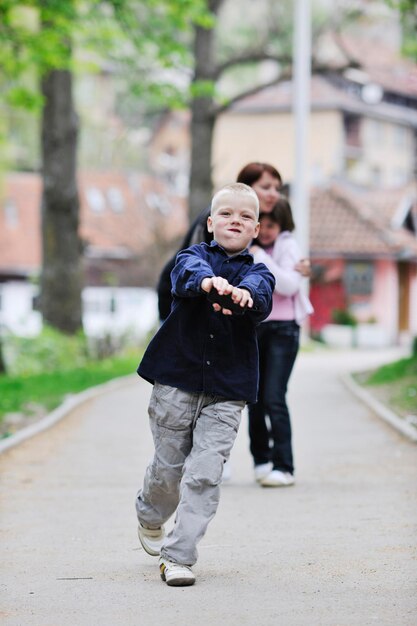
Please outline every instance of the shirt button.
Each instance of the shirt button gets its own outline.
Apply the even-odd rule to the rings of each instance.
[[[209,365],[212,363],[208,360],[207,362],[206,360],[206,364]]]

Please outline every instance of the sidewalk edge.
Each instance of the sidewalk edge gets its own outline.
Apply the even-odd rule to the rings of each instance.
[[[15,446],[44,431],[51,427],[61,420],[74,410],[84,403],[104,393],[115,390],[127,384],[135,379],[135,374],[129,374],[129,375],[117,378],[87,389],[77,394],[72,395],[66,399],[58,407],[35,423],[22,429],[8,437],[4,439],[0,440],[0,455]]]
[[[343,374],[341,378],[346,387],[360,400],[382,419],[408,439],[414,443],[417,443],[417,430],[412,426],[408,424],[400,417],[390,409],[383,404],[362,387],[355,382],[351,374]]]

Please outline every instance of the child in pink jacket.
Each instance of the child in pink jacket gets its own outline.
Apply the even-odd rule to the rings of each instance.
[[[266,320],[257,327],[260,365],[259,393],[257,403],[249,405],[249,424],[250,450],[254,460],[255,478],[263,487],[280,487],[294,485],[294,468],[291,435],[291,421],[286,399],[288,381],[292,371],[299,347],[300,324],[313,310],[311,304],[301,289],[302,275],[294,268],[301,258],[301,252],[292,233],[295,227],[290,206],[286,198],[280,198],[270,213],[260,214],[260,233],[250,250],[256,262],[264,263],[276,279],[272,311]],[[269,416],[269,425],[265,417]]]

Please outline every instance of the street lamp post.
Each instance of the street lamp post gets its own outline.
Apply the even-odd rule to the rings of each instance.
[[[309,257],[309,182],[308,178],[309,152],[309,125],[310,103],[311,53],[311,0],[295,0],[294,5],[294,46],[293,111],[295,126],[295,157],[294,174],[292,190],[292,201],[297,229],[297,239],[304,256]]]

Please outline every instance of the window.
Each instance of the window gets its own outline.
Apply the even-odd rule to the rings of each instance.
[[[17,207],[15,203],[12,199],[6,199],[4,206],[5,221],[7,226],[11,228],[17,228],[19,220],[18,211]]]
[[[35,311],[40,311],[40,294],[35,294],[32,298],[32,310]]]
[[[405,126],[400,125],[396,125],[393,130],[394,132],[394,145],[400,148],[403,148],[407,146],[407,130]]]
[[[395,186],[401,186],[407,183],[408,179],[407,172],[402,168],[396,168],[392,171],[391,180],[392,184]]]
[[[146,201],[148,205],[151,209],[155,209],[159,211],[163,215],[169,215],[171,208],[169,201],[163,196],[153,192],[151,192],[146,195]]]
[[[361,127],[361,121],[359,115],[345,114],[344,119],[344,127],[346,140],[346,144],[349,146],[360,147],[361,145],[360,131]]]
[[[371,168],[371,181],[373,185],[378,186],[381,182],[381,168],[377,166],[375,166]]]
[[[372,263],[368,262],[348,262],[345,267],[344,278],[344,283],[346,291],[349,295],[368,295],[372,294],[373,286],[374,268]]]
[[[86,190],[86,195],[87,201],[89,206],[92,211],[98,213],[104,211],[105,207],[105,199],[102,192],[97,188],[91,187]]]
[[[120,190],[116,187],[110,187],[107,191],[107,196],[108,202],[111,208],[114,212],[119,213],[124,210],[124,199],[122,194]]]
[[[378,120],[371,120],[370,125],[370,131],[371,141],[375,144],[380,144],[384,142],[385,127],[383,123]]]

